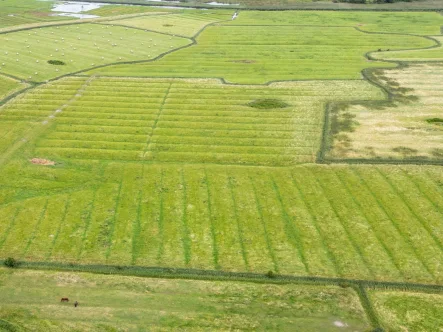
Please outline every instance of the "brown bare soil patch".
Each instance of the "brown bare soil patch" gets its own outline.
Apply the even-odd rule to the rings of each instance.
[[[34,158],[29,161],[34,164],[48,166],[52,166],[56,164],[55,162],[50,160],[38,158]]]
[[[45,12],[31,12],[30,14],[36,17],[48,17],[49,15],[49,13]]]

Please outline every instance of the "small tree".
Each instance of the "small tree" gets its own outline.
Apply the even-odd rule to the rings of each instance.
[[[8,257],[4,262],[4,265],[9,268],[14,268],[18,266],[19,264],[19,262],[13,258],[12,257]]]
[[[271,270],[269,270],[266,274],[267,277],[270,278],[274,278],[276,277],[275,273]]]

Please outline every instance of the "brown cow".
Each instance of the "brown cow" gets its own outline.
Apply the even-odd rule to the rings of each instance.
[[[69,299],[67,298],[61,298],[61,302],[69,302]]]

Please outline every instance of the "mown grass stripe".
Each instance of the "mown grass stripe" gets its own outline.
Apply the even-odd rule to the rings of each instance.
[[[139,245],[141,229],[141,222],[142,202],[144,191],[143,182],[144,184],[145,169],[146,165],[142,165],[142,170],[141,177],[139,183],[140,186],[138,192],[137,205],[137,209],[136,218],[133,223],[132,230],[133,230],[132,237],[131,263],[131,265],[135,265],[139,254],[139,249],[140,245]]]
[[[113,240],[115,228],[116,218],[117,218],[120,205],[120,201],[121,197],[123,182],[124,181],[123,176],[124,170],[125,169],[121,170],[121,177],[118,188],[117,195],[114,208],[114,212],[112,220],[110,226],[107,243],[107,248],[105,256],[107,262],[107,260],[108,260],[112,250],[113,244]]]
[[[296,249],[300,257],[301,262],[302,262],[307,274],[311,274],[309,266],[304,253],[303,246],[300,235],[297,229],[297,226],[293,224],[285,208],[279,188],[272,175],[270,175],[271,185],[272,183],[272,188],[277,199],[281,213],[282,218],[285,225],[285,232],[288,239]]]
[[[164,170],[165,169],[161,168],[160,175],[160,187],[159,191],[160,201],[159,211],[158,226],[158,230],[159,242],[157,256],[157,261],[158,265],[161,262],[164,251],[164,236],[165,238],[164,231],[164,193],[163,195],[164,189],[163,179],[164,177]]]
[[[206,167],[204,167],[204,181],[206,186],[207,196],[207,205],[209,216],[211,232],[213,253],[214,265],[216,270],[220,270],[219,258],[219,254],[216,234],[216,230],[214,222],[212,207],[211,196],[210,183]]]
[[[291,171],[291,179],[293,186],[296,190],[309,214],[313,225],[316,230],[317,234],[320,236],[323,249],[326,252],[329,259],[332,263],[335,270],[336,275],[341,276],[343,275],[343,271],[339,267],[337,259],[330,249],[325,240],[323,235],[319,228],[318,221],[311,206],[308,204],[305,196],[301,190],[295,178],[293,173]]]
[[[383,248],[389,258],[390,258],[391,262],[396,268],[404,280],[404,273],[400,268],[397,262],[394,258],[391,251],[386,245],[370,221],[370,219],[367,214],[364,210],[359,202],[355,198],[353,194],[350,190],[348,186],[344,181],[342,177],[334,169],[333,171],[335,175],[342,185],[357,208],[358,212],[362,214],[378,242]]]
[[[184,177],[184,171],[182,167],[180,174],[180,179],[181,185],[183,189],[182,202],[182,240],[184,251],[185,264],[188,265],[190,264],[192,252],[191,254],[191,242],[189,234],[189,229],[187,217],[187,206],[188,202],[187,193],[187,186]]]
[[[0,247],[1,249],[3,245],[6,241],[11,230],[14,227],[15,221],[18,215],[22,209],[23,208],[22,206],[18,206],[15,210],[15,211],[12,215],[8,226],[7,229],[3,232],[2,237],[0,241]]]
[[[49,249],[47,253],[46,259],[49,260],[52,255],[56,244],[62,227],[66,219],[68,209],[70,208],[71,195],[69,195],[66,201],[64,210],[63,215],[59,222],[56,232],[54,236],[51,244]]]
[[[397,231],[409,246],[412,250],[417,259],[423,266],[426,272],[435,280],[435,275],[431,271],[428,264],[418,252],[414,244],[411,240],[409,236],[406,236],[399,226],[397,222],[396,223],[391,215],[386,209],[383,204],[368,184],[366,180],[362,177],[360,173],[355,167],[351,167],[351,169],[360,179],[362,183],[367,189],[368,191],[374,199],[377,205],[383,212],[388,218],[391,222],[391,224],[395,227]]]
[[[248,258],[244,242],[244,237],[243,232],[240,221],[239,219],[237,209],[238,211],[237,203],[234,194],[233,188],[232,179],[227,170],[225,168],[225,172],[227,176],[227,183],[231,198],[231,200],[233,207],[233,212],[235,220],[237,231],[237,235],[240,246],[241,247],[241,251],[246,270],[250,269],[249,265]]]
[[[21,258],[23,258],[26,254],[31,244],[35,238],[38,231],[40,225],[44,218],[46,211],[48,205],[49,199],[46,199],[45,204],[44,202],[43,208],[37,220],[37,222],[34,226],[32,233],[28,240],[23,252],[21,255]]]
[[[268,251],[273,263],[274,269],[274,271],[278,273],[280,269],[275,255],[270,236],[269,235],[265,220],[264,221],[263,213],[263,209],[259,201],[255,184],[251,176],[249,176],[249,178],[251,185],[257,210],[262,227]]]

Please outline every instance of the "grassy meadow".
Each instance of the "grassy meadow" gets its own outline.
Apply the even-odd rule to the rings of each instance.
[[[147,329],[151,331],[182,330],[287,330],[300,329],[304,331],[340,331],[340,323],[355,331],[364,331],[370,326],[357,295],[353,289],[334,286],[268,285],[240,282],[230,282],[179,280],[167,280],[117,276],[106,276],[83,273],[70,273],[31,271],[12,271],[0,268],[0,329],[5,326],[7,331],[37,330],[52,331],[139,331]],[[60,297],[68,297],[72,303],[60,303]],[[75,309],[73,303],[76,299],[81,304]]]
[[[66,26],[47,27],[3,34],[0,35],[0,42],[3,46],[0,54],[1,72],[32,81],[39,82],[82,70],[92,67],[100,66],[109,63],[123,62],[152,59],[164,53],[191,43],[189,39],[133,29],[118,26],[90,24],[78,24]],[[64,65],[54,65],[47,62],[51,60],[63,61]]]
[[[443,16],[433,12],[358,12],[306,11],[280,12],[243,11],[232,21],[233,10],[183,10],[108,5],[91,12],[106,18],[57,26],[13,25],[32,21],[2,23],[16,30],[0,33],[0,95],[0,262],[9,256],[42,269],[52,263],[67,267],[97,265],[111,269],[139,268],[184,269],[203,279],[230,271],[259,276],[261,284],[238,281],[172,280],[26,270],[0,268],[0,327],[12,331],[77,331],[208,330],[367,331],[378,327],[393,331],[439,331],[443,276],[443,174],[441,166],[430,165],[442,159],[442,70],[439,45]],[[333,135],[328,164],[317,164],[323,146]],[[322,285],[289,284],[287,276],[309,277]],[[64,296],[81,301],[79,309],[57,302]],[[32,87],[6,102],[5,97],[26,87]],[[386,159],[403,162],[398,165],[378,163]],[[5,0],[0,5],[10,12],[11,0]],[[364,159],[362,164],[345,162],[349,159]],[[23,8],[31,16],[32,5]],[[260,6],[275,2],[262,0]],[[50,3],[38,2],[47,9]]]

